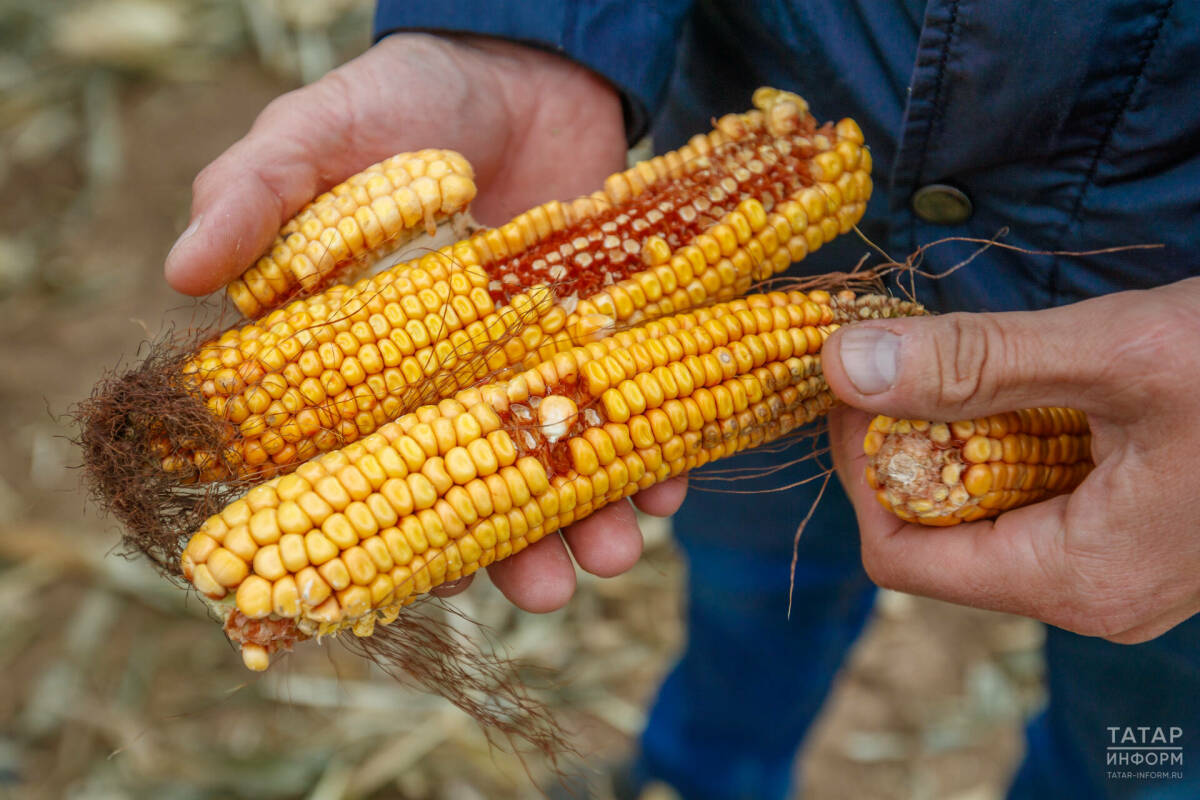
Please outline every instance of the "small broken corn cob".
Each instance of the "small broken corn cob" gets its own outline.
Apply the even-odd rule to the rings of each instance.
[[[707,462],[773,440],[823,413],[835,402],[821,374],[819,350],[840,319],[913,312],[911,304],[863,301],[847,291],[834,297],[819,291],[762,294],[653,321],[557,354],[510,379],[465,390],[383,426],[360,441],[306,463],[292,473],[256,487],[209,519],[190,539],[180,561],[183,574],[224,618],[226,631],[253,670],[267,667],[271,654],[299,640],[349,630],[362,637],[391,620],[418,595],[521,550],[549,533],[627,495]]]
[[[892,419],[881,415],[873,420],[864,441],[864,451],[870,458],[865,474],[881,505],[907,522],[942,526],[983,519],[1075,489],[1092,470],[1089,429],[1085,413],[1070,408],[1042,407],[952,423]]]
[[[399,154],[367,168],[313,200],[284,225],[265,255],[241,276],[226,287],[229,298],[245,316],[252,319],[290,299],[309,295],[375,261],[379,256],[397,248],[424,232],[434,236],[437,225],[466,210],[476,193],[471,166],[462,155],[450,150],[429,149]]]
[[[693,138],[687,146],[610,177],[602,191],[570,203],[547,202],[503,225],[349,286],[337,285],[206,343],[183,368],[214,417],[229,422],[228,444],[221,454],[165,438],[155,444],[164,471],[187,483],[234,477],[265,478],[362,437],[407,410],[475,382],[481,374],[547,359],[594,336],[597,330],[744,294],[753,282],[773,275],[849,228],[862,216],[871,188],[869,151],[862,147],[862,133],[851,119],[819,128],[800,97],[773,90],[759,90],[754,111],[722,118],[713,132]]]

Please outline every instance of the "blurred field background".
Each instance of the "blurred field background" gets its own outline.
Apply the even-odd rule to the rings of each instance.
[[[239,798],[389,798],[454,800],[541,797],[519,762],[491,748],[473,724],[444,701],[407,690],[333,643],[307,645],[262,676],[249,674],[198,601],[161,580],[143,563],[115,556],[117,530],[86,508],[65,413],[102,374],[171,322],[187,327],[197,308],[161,282],[161,259],[187,219],[191,179],[200,168],[243,133],[266,102],[360,52],[369,42],[371,3],[364,0],[92,0],[0,0],[0,432],[0,673],[0,797],[88,800]],[[1020,754],[1019,724],[1042,701],[1041,628],[1030,622],[887,593],[798,765],[807,798],[996,798]],[[681,643],[681,566],[663,521],[647,520],[647,556],[631,573],[611,581],[588,580],[567,610],[541,617],[516,612],[482,579],[455,603],[491,627],[514,657],[545,668],[551,679],[544,694],[573,734],[594,787],[576,796],[603,797],[603,767],[626,756],[643,720],[643,708]],[[531,758],[528,771],[550,790],[545,765]]]

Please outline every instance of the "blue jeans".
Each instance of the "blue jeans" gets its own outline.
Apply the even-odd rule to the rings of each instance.
[[[807,514],[821,481],[772,494],[729,494],[701,491],[706,488],[772,489],[813,474],[812,466],[802,465],[764,478],[730,484],[695,481],[683,509],[674,517],[675,531],[689,563],[686,649],[660,689],[642,737],[636,777],[664,779],[690,800],[772,800],[789,796],[794,757],[843,660],[869,616],[875,591],[861,567],[858,539],[851,506],[834,478],[799,542],[791,614],[788,618],[789,567],[796,524]],[[1200,798],[1200,768],[1187,762],[1200,756],[1200,722],[1200,618],[1194,618],[1160,638],[1138,646],[1122,646],[1049,628],[1047,646],[1050,705],[1028,726],[1028,754],[1009,795],[1014,798]],[[1154,769],[1183,771],[1183,779],[1109,778],[1107,771],[1150,768],[1105,766],[1110,726],[1180,728],[1183,764]],[[779,462],[779,455],[751,453],[719,466],[768,467]]]

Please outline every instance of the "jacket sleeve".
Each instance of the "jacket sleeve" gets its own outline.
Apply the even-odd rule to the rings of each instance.
[[[521,0],[517,2],[498,2],[494,0],[439,0],[437,4],[378,0],[374,29],[375,40],[401,30],[436,32],[472,33],[506,38],[565,55],[607,78],[619,90],[625,107],[627,136],[634,142],[647,131],[652,113],[659,107],[674,65],[678,35],[693,0],[658,0],[654,2],[628,2],[624,0],[581,0],[572,3],[559,0]]]

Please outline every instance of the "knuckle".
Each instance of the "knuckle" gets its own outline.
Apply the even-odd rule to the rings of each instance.
[[[1195,309],[1165,304],[1156,313],[1130,327],[1123,350],[1130,358],[1114,359],[1139,371],[1138,380],[1134,381],[1126,377],[1124,383],[1139,385],[1149,396],[1162,396],[1161,392],[1178,390],[1180,375],[1195,374],[1200,365],[1196,349],[1192,345],[1200,336],[1200,314]]]
[[[1099,585],[1087,586],[1076,586],[1067,593],[1061,620],[1047,620],[1055,624],[1081,635],[1114,640],[1136,627],[1149,615],[1142,601],[1130,600],[1131,594],[1123,591],[1113,591],[1111,585],[1108,590],[1101,591]]]
[[[193,196],[197,196],[203,193],[205,189],[213,180],[218,168],[217,163],[219,162],[214,161],[202,168],[193,179],[191,186]]]
[[[1157,291],[1137,293],[1136,302],[1124,297],[1112,296],[1112,305],[1107,308],[1108,329],[1112,332],[1109,358],[1097,370],[1097,375],[1089,391],[1110,410],[1114,417],[1125,422],[1168,418],[1162,411],[1184,397],[1191,398],[1200,386],[1200,351],[1193,345],[1200,337],[1200,311],[1188,296],[1180,297]]]
[[[316,87],[320,94],[319,108],[324,110],[328,117],[327,124],[339,133],[344,145],[350,145],[355,131],[359,129],[358,109],[355,99],[358,95],[359,86],[357,82],[342,70],[334,70],[325,75],[318,83]]]
[[[1149,630],[1140,630],[1132,632],[1126,631],[1118,634],[1110,635],[1106,635],[1099,637],[1116,644],[1129,645],[1140,644],[1154,638],[1159,634]]]
[[[1072,623],[1062,626],[1081,635],[1112,640],[1134,626],[1124,614],[1118,613],[1093,612],[1074,615],[1068,622]]]
[[[264,106],[255,119],[252,128],[271,124],[277,117],[289,115],[298,98],[305,89],[296,89],[277,96]]]
[[[997,368],[995,362],[1006,352],[1004,328],[984,314],[950,314],[943,318],[943,326],[935,343],[936,397],[940,407],[947,408],[985,404],[995,398],[997,387],[993,374]]]

